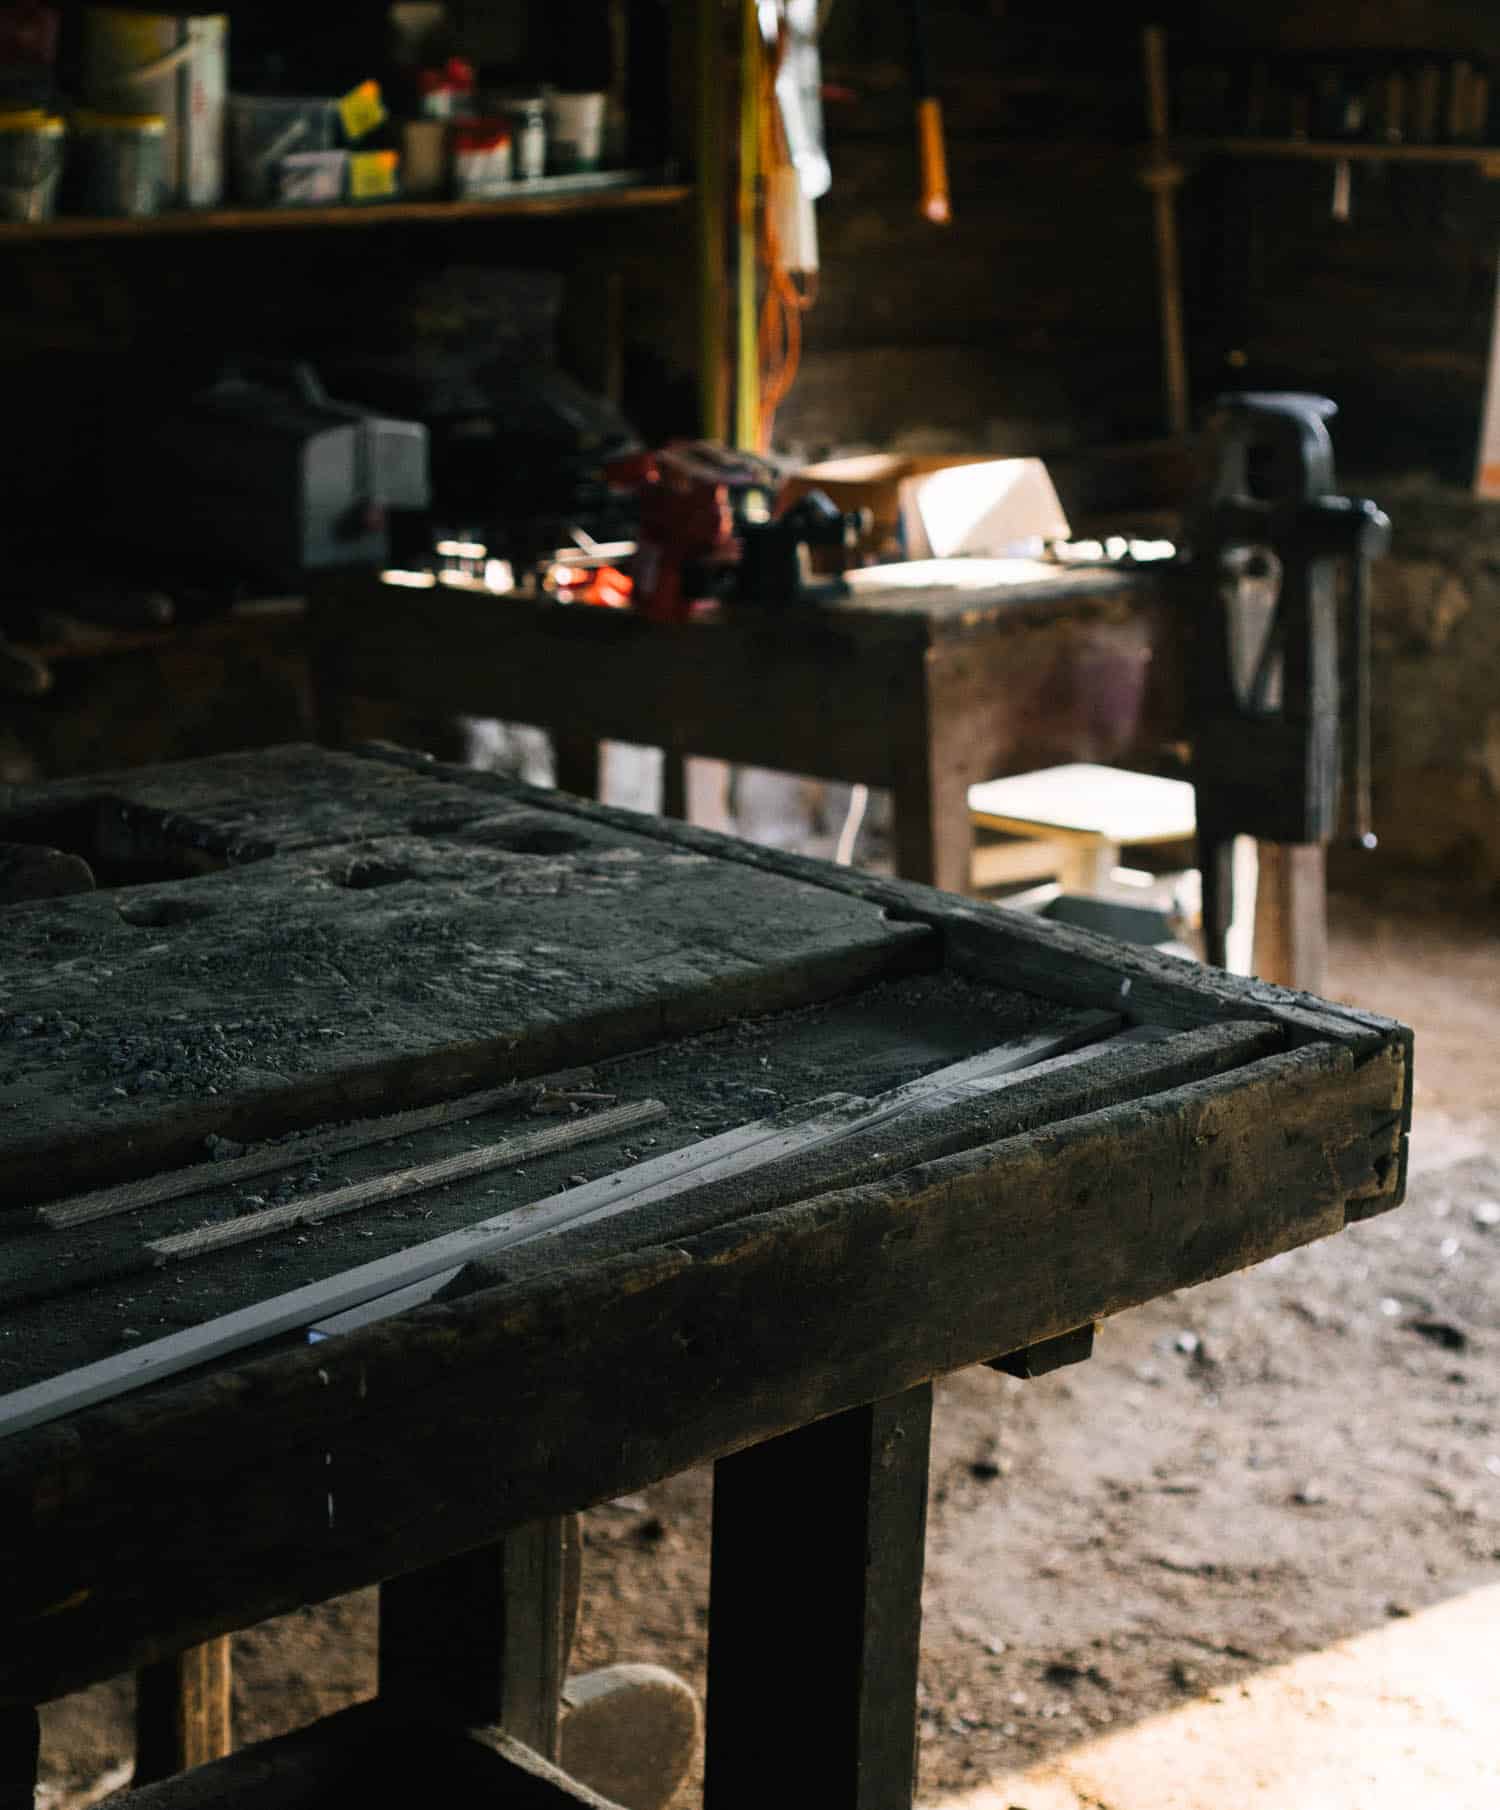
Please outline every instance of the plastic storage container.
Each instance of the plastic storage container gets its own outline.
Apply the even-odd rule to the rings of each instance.
[[[286,156],[332,151],[340,145],[340,133],[336,104],[332,99],[231,95],[229,105],[231,178],[236,199],[252,204],[266,204],[280,198],[279,164]]]
[[[52,218],[64,151],[64,128],[61,120],[39,110],[0,114],[0,219],[9,222],[39,222]]]
[[[228,19],[223,15],[147,13],[108,7],[90,7],[84,12],[82,46],[82,96],[89,107],[118,116],[160,116],[165,123],[162,145],[167,200],[176,206],[215,207],[223,198]]]

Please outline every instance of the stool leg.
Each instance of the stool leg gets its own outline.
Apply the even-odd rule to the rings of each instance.
[[[843,1413],[720,1461],[714,1475],[704,1810],[758,1810],[786,1800],[789,1764],[795,1769],[797,1801],[838,1810],[911,1810],[917,1759],[916,1696],[931,1408],[931,1385]],[[795,1751],[777,1734],[789,1714],[797,1719]]]
[[[223,1636],[192,1647],[172,1658],[141,1669],[136,1677],[136,1762],[133,1782],[138,1785],[156,1781],[225,1756],[232,1750],[231,1709],[232,1674],[230,1637]]]
[[[1099,895],[1106,890],[1114,868],[1120,865],[1120,845],[1098,838],[1067,843],[1059,878],[1065,892],[1085,896]]]
[[[37,1780],[40,1745],[40,1724],[37,1710],[30,1706],[0,1708],[0,1810],[33,1810]]]

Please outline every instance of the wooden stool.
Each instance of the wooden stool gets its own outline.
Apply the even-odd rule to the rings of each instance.
[[[1195,835],[1194,789],[1190,783],[1096,765],[1076,763],[977,784],[967,794],[974,827],[1002,833],[1016,840],[975,847],[970,880],[975,889],[1056,875],[1065,890],[1086,893],[1102,891],[1124,848],[1190,841]]]
[[[1108,892],[1111,872],[1120,865],[1124,847],[1159,847],[1192,841],[1196,833],[1194,787],[1188,782],[1084,763],[1076,763],[977,784],[967,794],[974,828],[1003,833],[1013,840],[975,845],[971,865],[971,890],[1056,877],[1064,891],[1088,895]],[[1256,909],[1257,846],[1248,838],[1236,839],[1236,917],[1229,936],[1229,969],[1242,975],[1252,972]]]

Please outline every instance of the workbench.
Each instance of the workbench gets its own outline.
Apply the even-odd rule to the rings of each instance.
[[[37,1704],[127,1669],[176,1670],[178,1732],[206,1714],[221,1636],[302,1604],[381,1582],[380,1695],[369,1705],[139,1793],[140,1805],[344,1803],[357,1789],[487,1792],[508,1803],[597,1803],[548,1769],[570,1621],[562,1531],[568,1514],[702,1463],[715,1463],[705,1801],[715,1810],[773,1802],[794,1763],[802,1802],[883,1810],[910,1804],[931,1382],[989,1360],[1024,1375],[1086,1355],[1097,1320],[1336,1231],[1403,1198],[1412,1039],[1394,1023],[1005,911],[401,753],[287,748],[0,792],[0,840],[62,849],[90,864],[98,889],[0,908],[0,1808],[30,1803]],[[766,1730],[768,1666],[777,1704],[804,1702],[794,1759]],[[443,1286],[414,1307],[349,1282],[438,1276]],[[359,1296],[371,1317],[310,1342],[322,1310]],[[262,1333],[230,1350],[212,1340],[230,1322]],[[319,1204],[365,1183],[359,1211]],[[402,1191],[433,1163],[448,1185]]]
[[[601,738],[662,747],[667,757],[667,815],[682,816],[681,763],[691,755],[892,789],[898,874],[952,891],[968,891],[972,840],[967,793],[973,783],[1064,761],[1154,761],[1163,741],[1182,735],[1181,624],[1163,583],[1144,574],[1094,570],[994,590],[885,591],[781,610],[741,608],[712,620],[657,624],[629,612],[445,589],[419,593],[364,577],[327,582],[312,597],[308,634],[323,741],[345,741],[344,708],[354,697],[397,698],[416,706],[537,725],[554,733],[563,790],[595,797]]]

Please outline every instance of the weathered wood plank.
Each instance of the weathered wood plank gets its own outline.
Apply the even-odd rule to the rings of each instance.
[[[146,1242],[144,1249],[156,1262],[179,1261],[250,1241],[299,1225],[349,1213],[378,1201],[385,1202],[483,1174],[489,1171],[660,1122],[667,1116],[667,1107],[658,1100],[633,1101],[560,1124],[550,1125],[443,1158],[306,1195],[294,1201]]]
[[[786,1794],[789,1763],[795,1766],[797,1794],[807,1802],[859,1810],[910,1810],[917,1776],[916,1697],[932,1398],[930,1383],[896,1397],[849,1410],[720,1460],[714,1475],[704,1810],[756,1810]],[[804,1707],[793,1757],[784,1743],[767,1737],[767,1703],[770,1697]]]
[[[245,1153],[121,1183],[36,1208],[35,1220],[53,1230],[64,1230],[139,1208],[234,1184],[304,1162],[400,1138],[519,1103],[535,1090],[530,1085],[514,1083],[483,1090],[423,1108],[355,1121],[342,1126],[311,1131]],[[570,1080],[592,1075],[590,1071],[573,1071]],[[549,1077],[554,1086],[566,1084],[564,1077]]]
[[[1352,1052],[1319,1045],[1268,1057],[1238,1071],[918,1166],[894,1178],[772,1211],[673,1244],[500,1287],[305,1351],[291,1352],[0,1442],[0,1565],[22,1580],[0,1623],[0,1701],[46,1697],[86,1677],[156,1657],[160,1626],[196,1640],[378,1575],[392,1575],[494,1537],[496,1531],[619,1494],[676,1471],[1273,1254],[1339,1228],[1348,1210],[1392,1199],[1406,1077],[1399,1047],[1358,1064]],[[104,1560],[123,1548],[135,1556],[127,1570]]]
[[[1360,1008],[1339,1006],[1266,983],[1198,966],[1082,930],[1057,925],[996,905],[948,896],[936,898],[923,886],[828,864],[683,824],[669,824],[538,790],[525,794],[566,814],[638,826],[640,832],[770,873],[780,873],[877,903],[891,916],[928,926],[943,936],[943,962],[970,976],[1005,982],[1072,1005],[1121,1010],[1121,982],[1131,981],[1125,1000],[1130,1015],[1142,1021],[1182,1027],[1238,1018],[1280,1023],[1297,1040],[1321,1038],[1368,1051],[1396,1039],[1410,1052],[1410,1033],[1396,1022]],[[445,766],[439,769],[457,785],[478,792],[493,792],[503,784],[492,775]],[[371,748],[369,758],[434,770],[425,757],[387,748]]]
[[[879,906],[737,870],[611,825],[587,826],[529,806],[471,815],[463,837],[401,835],[301,849],[162,886],[83,895],[0,918],[0,1204],[22,1205],[192,1159],[211,1134],[247,1141],[357,1112],[428,1102],[718,1025],[734,1017],[829,998],[875,978],[932,965],[936,943],[918,927],[887,921]],[[538,940],[538,899],[546,899],[547,939]],[[454,789],[440,790],[452,824]]]

